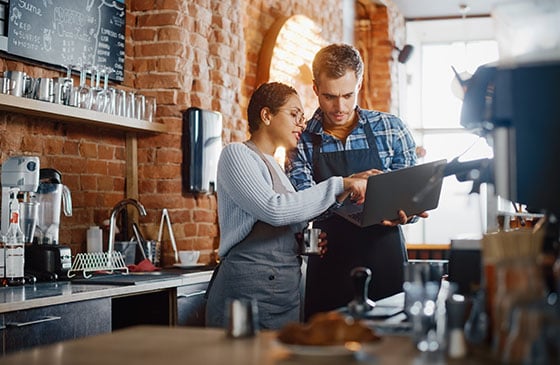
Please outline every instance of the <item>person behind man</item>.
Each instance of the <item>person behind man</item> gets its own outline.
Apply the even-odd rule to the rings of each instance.
[[[332,176],[367,176],[414,165],[416,161],[415,141],[403,121],[393,115],[377,111],[360,109],[357,105],[358,94],[362,86],[364,67],[362,59],[357,49],[348,44],[331,44],[318,51],[312,63],[313,89],[318,99],[319,107],[309,121],[295,150],[290,154],[285,170],[296,190],[304,191]],[[371,268],[372,278],[369,289],[369,297],[376,300],[402,291],[403,275],[403,263],[408,260],[403,235],[399,225],[417,218],[409,217],[401,209],[398,220],[361,228],[334,214],[323,220],[315,222],[315,226],[328,233],[329,241],[329,252],[322,258],[310,257],[308,261],[305,306],[305,317],[309,318],[314,313],[331,310],[347,305],[355,294],[350,274],[352,269],[359,266]],[[425,212],[419,216],[427,217]]]
[[[262,85],[256,89],[250,100],[247,111],[250,139],[244,143],[231,143],[224,148],[218,161],[217,190],[218,214],[220,233],[219,255],[221,260],[209,285],[206,312],[206,325],[214,327],[223,327],[225,323],[225,307],[228,299],[257,300],[259,325],[263,329],[278,329],[289,322],[300,320],[300,308],[301,260],[295,235],[312,219],[352,193],[358,203],[363,201],[366,185],[366,179],[332,177],[304,191],[296,192],[281,167],[273,158],[274,151],[281,145],[288,150],[294,149],[305,124],[302,104],[295,89],[282,83],[273,82]]]

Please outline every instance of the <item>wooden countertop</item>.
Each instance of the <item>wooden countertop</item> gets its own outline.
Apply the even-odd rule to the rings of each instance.
[[[112,333],[35,348],[0,358],[0,364],[43,365],[87,365],[91,364],[116,365],[130,364],[137,365],[155,365],[159,364],[172,365],[198,364],[211,365],[215,364],[244,365],[336,364],[340,365],[361,363],[366,364],[398,365],[415,364],[454,364],[465,365],[491,363],[471,356],[461,360],[446,361],[445,357],[427,356],[417,351],[409,337],[403,336],[386,336],[359,355],[319,356],[295,355],[275,340],[275,331],[262,331],[256,337],[245,339],[232,339],[227,337],[223,329],[152,326],[138,326],[116,331]]]

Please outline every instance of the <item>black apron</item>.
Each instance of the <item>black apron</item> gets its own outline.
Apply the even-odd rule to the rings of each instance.
[[[406,249],[402,232],[400,226],[390,227],[379,225],[361,228],[334,214],[327,219],[315,222],[314,226],[327,232],[328,250],[324,257],[309,257],[307,270],[305,304],[305,320],[315,313],[336,309],[347,305],[354,298],[354,287],[350,275],[352,269],[359,266],[369,267],[372,271],[372,279],[369,286],[369,297],[376,300],[402,291],[403,277],[403,264],[407,259]],[[332,176],[344,176],[374,168],[382,171],[383,167],[370,124],[366,123],[364,127],[369,149],[342,151],[324,153],[320,152],[321,136],[316,135],[314,139],[313,158],[313,169],[314,179],[318,183]]]

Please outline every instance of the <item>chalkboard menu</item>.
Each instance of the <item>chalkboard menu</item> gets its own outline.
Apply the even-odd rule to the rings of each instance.
[[[122,81],[124,76],[125,20],[125,9],[124,0],[10,0],[8,27],[8,40],[7,53],[63,67],[70,65],[86,65],[107,66],[114,69],[114,73],[109,76],[114,80]]]

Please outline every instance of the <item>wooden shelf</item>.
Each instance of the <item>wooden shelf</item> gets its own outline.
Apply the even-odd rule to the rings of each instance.
[[[75,123],[82,123],[127,131],[151,133],[167,133],[168,129],[164,124],[158,123],[153,123],[141,120],[118,116],[113,115],[101,112],[47,102],[4,94],[0,94],[0,110],[8,111],[58,120],[62,122],[70,124]]]

